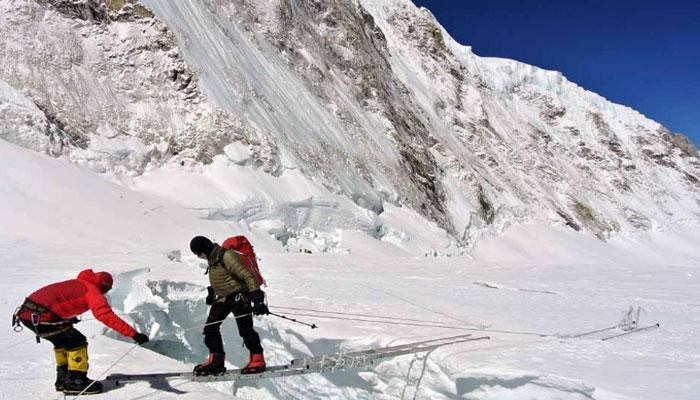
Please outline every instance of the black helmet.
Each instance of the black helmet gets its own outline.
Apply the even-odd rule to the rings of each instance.
[[[205,237],[201,236],[196,236],[191,240],[190,244],[190,248],[193,253],[197,255],[203,254],[207,256],[210,255],[214,247],[212,241]]]

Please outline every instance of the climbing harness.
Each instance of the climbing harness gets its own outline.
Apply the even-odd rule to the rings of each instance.
[[[32,325],[36,342],[40,344],[41,338],[45,339],[65,332],[72,329],[72,325],[81,321],[77,318],[65,319],[50,309],[28,298],[26,298],[22,305],[16,308],[12,316],[12,327],[15,332],[23,331],[22,322],[27,322],[20,316],[26,311],[30,311],[28,322]],[[58,329],[54,329],[49,332],[41,332],[40,326],[59,327]],[[46,315],[54,317],[48,320],[43,320],[42,317]]]

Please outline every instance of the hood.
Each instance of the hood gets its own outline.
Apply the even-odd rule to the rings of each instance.
[[[113,284],[113,280],[112,275],[107,272],[99,272],[95,273],[92,269],[87,269],[79,272],[77,279],[90,283],[93,285],[99,287],[103,294],[111,289]]]

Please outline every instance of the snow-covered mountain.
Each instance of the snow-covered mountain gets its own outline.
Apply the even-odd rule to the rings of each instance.
[[[0,314],[9,316],[25,296],[43,285],[71,278],[86,267],[110,271],[116,278],[109,296],[116,311],[152,339],[145,347],[134,347],[86,313],[77,328],[89,338],[90,375],[94,380],[112,374],[187,371],[207,356],[200,329],[207,315],[205,267],[188,249],[189,237],[202,231],[220,240],[235,231],[250,236],[269,286],[265,288],[271,310],[319,325],[317,330],[272,317],[255,318],[269,364],[287,364],[293,358],[368,349],[466,333],[491,336],[490,340],[445,347],[426,355],[396,357],[359,370],[266,380],[240,385],[237,399],[343,399],[392,400],[396,399],[477,400],[527,399],[550,400],[696,400],[700,391],[700,335],[700,298],[698,225],[648,233],[646,238],[612,238],[608,243],[570,229],[533,223],[510,228],[504,235],[479,241],[469,257],[424,258],[401,255],[393,244],[343,233],[342,245],[365,250],[348,254],[290,254],[264,232],[225,220],[206,218],[208,210],[193,210],[168,199],[124,188],[64,160],[56,160],[0,140],[0,293]],[[54,361],[49,342],[36,343],[28,330],[16,333],[8,325],[0,331],[0,399],[64,399],[54,391]],[[231,398],[232,382],[202,385],[182,378],[167,385],[162,382],[135,382],[118,387],[106,382],[108,392],[95,399],[220,399]],[[626,332],[614,328],[631,305],[642,307],[640,327],[660,322],[661,327],[604,342],[599,339]],[[222,325],[229,369],[242,366],[248,359],[232,320]],[[416,218],[409,221],[393,221],[428,229]],[[575,335],[611,328],[579,337]]]
[[[693,145],[632,109],[614,104],[568,81],[560,74],[505,59],[482,58],[450,38],[428,10],[416,8],[409,0],[309,1],[129,0],[9,0],[0,5],[0,138],[70,160],[145,190],[153,189],[151,175],[171,174],[200,176],[218,162],[268,175],[272,179],[300,173],[315,189],[293,195],[280,191],[261,204],[246,204],[244,195],[236,202],[203,202],[181,196],[177,181],[156,191],[195,207],[207,207],[220,217],[270,225],[270,214],[295,214],[272,224],[271,232],[281,237],[299,236],[304,229],[322,233],[348,227],[343,221],[361,219],[366,233],[382,239],[389,228],[377,220],[385,210],[395,208],[418,213],[450,234],[437,250],[446,251],[456,244],[471,246],[481,233],[499,233],[513,224],[536,221],[583,230],[604,239],[619,232],[647,231],[700,216],[700,159]],[[299,216],[299,199],[324,203],[347,218],[311,218]],[[242,184],[239,194],[257,190]]]
[[[700,392],[699,248],[700,162],[695,146],[638,113],[579,88],[559,74],[508,60],[481,58],[454,42],[428,11],[401,0],[0,0],[0,285],[0,313],[8,317],[25,296],[43,285],[73,277],[85,266],[114,273],[115,283],[109,298],[116,311],[152,339],[146,346],[134,348],[87,315],[78,327],[90,341],[90,376],[189,370],[207,356],[200,329],[207,314],[204,266],[188,249],[189,238],[201,233],[220,241],[235,232],[250,236],[269,286],[265,288],[271,309],[319,324],[317,331],[272,316],[255,318],[269,364],[277,366],[299,357],[366,349],[463,333],[491,336],[488,342],[458,344],[423,355],[392,358],[366,369],[253,382],[237,391],[241,399],[563,399],[567,400],[698,399]],[[17,333],[0,329],[0,399],[53,398],[53,357],[46,341],[38,345],[27,331]],[[108,384],[103,399],[231,399],[232,383],[202,384],[184,380],[168,384],[138,382],[115,388]],[[659,322],[662,327],[603,342],[599,339],[624,332],[616,325],[632,305],[641,307],[641,327]],[[222,324],[229,369],[246,361],[234,322]]]

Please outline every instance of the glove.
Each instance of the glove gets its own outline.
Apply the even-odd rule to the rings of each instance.
[[[265,298],[265,293],[261,290],[256,290],[249,293],[248,296],[251,301],[252,301],[253,305],[252,310],[254,315],[258,316],[259,315],[269,315],[269,310],[267,306],[264,302]]]
[[[216,296],[214,291],[212,287],[210,286],[207,287],[208,294],[205,300],[205,303],[208,305],[212,305],[216,300]]]
[[[140,345],[147,343],[149,341],[149,337],[146,335],[142,333],[137,333],[132,337],[134,341]]]

